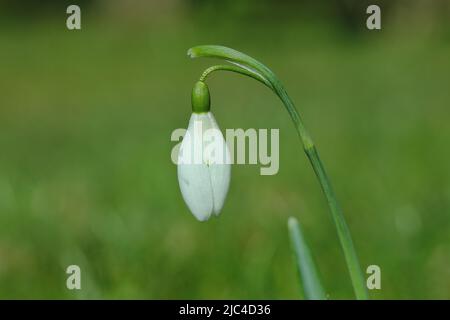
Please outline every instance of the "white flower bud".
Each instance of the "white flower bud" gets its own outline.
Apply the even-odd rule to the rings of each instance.
[[[208,220],[213,213],[218,216],[223,206],[229,187],[231,170],[230,159],[230,153],[227,145],[214,117],[210,111],[204,113],[193,113],[190,119],[188,128],[181,145],[178,160],[178,179],[182,195],[189,209],[198,220],[203,221]]]

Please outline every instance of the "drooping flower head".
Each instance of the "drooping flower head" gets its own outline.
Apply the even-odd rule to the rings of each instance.
[[[210,111],[210,97],[207,85],[203,82],[199,80],[194,86],[192,93],[192,113],[187,130],[182,142],[178,159],[178,178],[182,196],[193,215],[200,221],[205,221],[209,219],[212,214],[219,215],[225,201],[229,186],[231,173],[230,156],[229,150],[222,133],[213,115]]]

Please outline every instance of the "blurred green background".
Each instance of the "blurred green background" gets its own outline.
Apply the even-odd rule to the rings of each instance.
[[[222,44],[250,54],[272,68],[284,83],[312,133],[346,215],[363,268],[375,263],[382,268],[382,289],[369,292],[372,299],[450,298],[450,54],[449,1],[376,1],[382,8],[382,31],[370,31],[365,28],[367,1],[336,1],[329,4],[315,4],[311,1],[133,1],[0,1],[0,298],[87,298],[298,299],[302,296],[287,232],[287,218],[292,215],[301,221],[330,299],[353,298],[350,281],[330,215],[316,179],[300,147],[292,122],[275,95],[255,81],[228,73],[217,73],[209,78],[213,111],[222,128],[280,128],[280,170],[276,176],[259,176],[259,165],[234,165],[229,196],[220,218],[199,224],[182,201],[174,165],[170,160],[172,130],[186,127],[190,114],[190,89],[203,70],[215,61],[187,59],[187,48],[201,44]],[[82,267],[82,291],[67,291],[65,269],[72,263]],[[82,31],[66,30],[67,4],[78,3],[82,11]]]

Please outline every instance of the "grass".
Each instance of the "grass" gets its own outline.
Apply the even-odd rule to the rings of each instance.
[[[288,216],[298,216],[330,299],[354,297],[335,231],[318,185],[300,148],[288,148],[298,143],[295,131],[280,102],[265,88],[254,81],[230,74],[216,74],[209,80],[213,111],[222,128],[280,128],[280,172],[274,176],[260,176],[258,166],[233,166],[230,193],[220,218],[202,224],[196,221],[185,206],[178,189],[175,166],[170,162],[171,130],[187,125],[190,112],[189,94],[192,86],[208,62],[190,61],[185,54],[188,47],[205,43],[221,43],[249,53],[270,66],[284,83],[314,137],[347,218],[363,269],[372,263],[381,266],[383,290],[369,293],[372,298],[449,298],[450,222],[450,169],[448,92],[450,44],[443,39],[420,34],[400,38],[393,32],[370,38],[350,38],[325,28],[322,34],[300,24],[245,25],[245,30],[218,24],[216,32],[189,19],[180,19],[169,25],[134,26],[123,22],[101,22],[77,33],[65,31],[55,22],[32,25],[2,25],[0,32],[0,89],[0,298],[299,298],[298,282],[286,227]],[[65,267],[76,263],[82,268],[82,291],[74,293],[65,288]],[[288,54],[278,57],[259,36],[250,41],[246,35],[263,33],[274,39],[272,44]]]

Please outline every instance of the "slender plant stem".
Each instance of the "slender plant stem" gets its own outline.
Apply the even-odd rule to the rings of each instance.
[[[278,95],[288,110],[294,110],[294,112],[289,112],[294,123],[297,131],[302,141],[304,150],[319,181],[322,190],[326,198],[334,222],[350,275],[356,298],[363,300],[368,299],[368,297],[363,275],[349,229],[346,222],[341,208],[340,207],[328,176],[312,139],[305,127],[292,101],[287,94],[283,87],[279,88]]]
[[[315,147],[308,149],[304,149],[310,161],[316,175],[319,180],[322,190],[327,200],[337,231],[338,235],[344,254],[351,277],[351,279],[357,299],[367,299],[368,297],[363,276],[353,243],[349,229],[335,195],[328,177]]]
[[[252,77],[268,86],[282,101],[294,124],[303,146],[305,152],[319,181],[322,190],[325,196],[333,218],[352,282],[355,294],[357,299],[367,299],[368,297],[361,268],[357,256],[349,230],[342,211],[339,205],[324,167],[311,137],[305,127],[297,109],[279,80],[271,70],[263,64],[255,59],[247,55],[233,49],[221,46],[211,45],[199,46],[189,49],[188,54],[191,58],[200,57],[211,57],[226,60],[242,70],[237,71],[236,67],[232,68],[214,67],[208,71],[208,68],[204,73],[201,79],[205,80],[207,75],[216,70],[225,70],[237,72]]]
[[[271,84],[263,77],[257,73],[252,72],[243,68],[231,65],[215,65],[206,69],[202,74],[199,79],[199,81],[205,81],[209,74],[210,74],[215,71],[221,70],[224,71],[228,71],[238,73],[252,78],[264,84],[270,88],[271,88]]]

